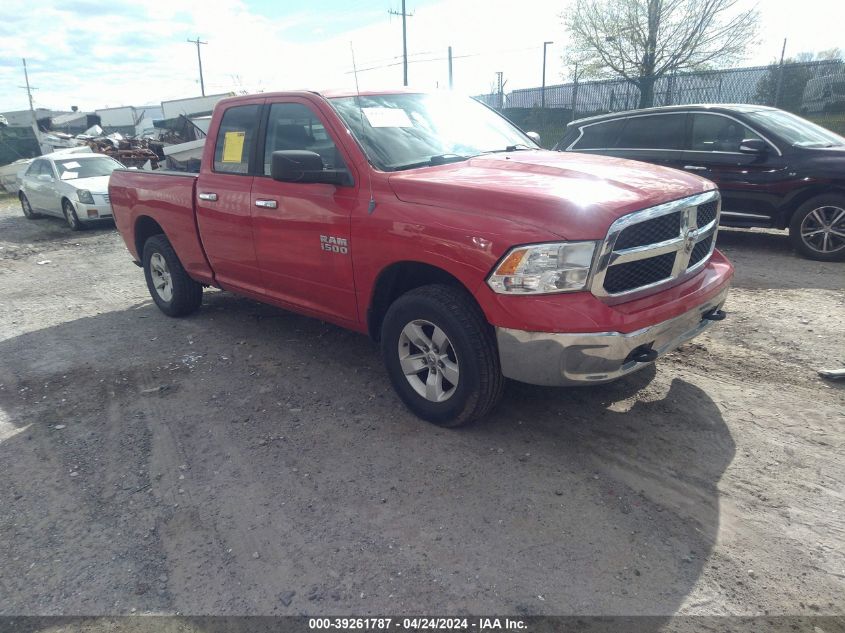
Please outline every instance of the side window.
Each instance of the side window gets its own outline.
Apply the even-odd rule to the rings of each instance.
[[[678,150],[682,149],[684,134],[685,113],[674,114],[654,115],[630,117],[625,122],[618,145],[619,148],[632,149],[651,149]]]
[[[617,143],[624,121],[622,120],[611,121],[589,125],[582,128],[582,136],[572,148],[576,150],[585,149],[608,149],[617,147]]]
[[[44,161],[42,160],[36,160],[31,163],[29,167],[25,173],[26,176],[33,177],[38,176],[41,172],[41,166]]]
[[[741,141],[747,139],[761,139],[751,129],[730,118],[713,114],[693,114],[692,126],[691,151],[698,151],[738,152]]]
[[[267,127],[264,156],[264,175],[271,175],[272,152],[282,150],[306,150],[315,152],[321,156],[324,168],[328,169],[347,170],[346,166],[336,145],[319,119],[309,107],[298,103],[273,103],[270,109]]]
[[[214,172],[240,174],[249,174],[249,164],[255,141],[259,118],[260,106],[256,104],[231,107],[224,112],[218,132],[215,148],[214,165]]]

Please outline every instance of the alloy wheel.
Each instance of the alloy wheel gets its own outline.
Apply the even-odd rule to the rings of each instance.
[[[415,320],[405,325],[399,337],[398,350],[400,365],[407,380],[417,394],[431,402],[444,402],[454,394],[459,381],[459,362],[453,345],[443,330],[431,322],[424,320]]]
[[[152,278],[154,288],[161,299],[166,302],[170,302],[173,296],[173,286],[170,272],[165,258],[159,253],[154,253],[150,259],[150,271]]]
[[[802,240],[808,247],[817,252],[827,254],[834,253],[845,249],[845,208],[827,205],[817,208],[807,214],[801,223],[800,232]]]

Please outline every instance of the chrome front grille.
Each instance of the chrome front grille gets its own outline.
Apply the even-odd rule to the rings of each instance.
[[[705,265],[714,250],[721,202],[717,191],[711,191],[626,215],[613,222],[601,247],[596,270],[591,288],[594,295],[611,300],[629,300],[675,283],[695,273]]]
[[[668,253],[663,255],[616,265],[609,268],[604,282],[604,288],[608,293],[613,294],[625,292],[630,289],[645,286],[671,278],[675,257],[675,253]]]
[[[619,235],[615,246],[616,250],[624,249],[647,245],[674,238],[679,234],[681,226],[680,211],[661,216],[632,225],[623,229]]]

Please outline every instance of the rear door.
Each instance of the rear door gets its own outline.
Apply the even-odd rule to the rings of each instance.
[[[689,145],[684,155],[684,169],[713,181],[720,187],[722,195],[723,220],[733,223],[764,223],[770,221],[776,211],[780,198],[777,192],[777,182],[789,179],[787,165],[778,148],[752,129],[737,119],[724,114],[701,112],[691,112]],[[743,139],[760,139],[767,143],[768,149],[764,154],[749,154],[738,151]]]
[[[646,115],[637,115],[626,117],[616,142],[616,147],[613,155],[621,157],[679,169],[683,168],[683,151],[685,143],[687,112],[671,112]]]
[[[44,193],[42,190],[45,183],[41,181],[38,177],[41,173],[41,169],[47,161],[40,159],[32,162],[23,177],[23,190],[32,208],[41,210],[43,207]]]
[[[263,284],[257,262],[254,245],[250,195],[257,165],[257,137],[264,98],[257,98],[230,105],[222,114],[217,132],[206,142],[216,142],[212,164],[204,165],[196,185],[196,198],[197,220],[206,253],[217,280],[221,285],[259,295],[263,293]]]
[[[268,99],[261,153],[261,171],[254,180],[251,199],[256,253],[268,297],[347,321],[358,321],[353,276],[350,233],[350,214],[358,196],[358,183],[342,186],[320,183],[296,183],[275,181],[270,177],[272,153],[277,150],[309,150],[321,155],[324,168],[348,170],[349,158],[344,149],[337,141],[339,130],[332,129],[327,119],[305,98]]]

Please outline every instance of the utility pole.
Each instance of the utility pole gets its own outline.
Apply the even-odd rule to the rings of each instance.
[[[546,56],[547,46],[554,43],[551,41],[545,41],[543,45],[543,53],[542,76],[541,101],[541,108],[545,109],[545,97],[546,75]]]
[[[200,79],[201,89],[202,96],[205,96],[204,82],[202,65],[200,45],[208,45],[209,42],[201,41],[198,36],[196,40],[187,39],[187,42],[191,43],[196,45],[197,49],[197,53],[199,69],[199,75]]]
[[[571,111],[571,121],[575,121],[576,117],[577,102],[578,94],[578,82],[579,78],[578,69],[578,62],[575,62],[574,71],[572,94]]]
[[[44,148],[41,143],[41,136],[37,121],[32,94],[32,90],[38,89],[30,85],[28,77],[28,73],[25,58],[22,58],[23,68],[25,76],[25,86],[21,86],[21,88],[25,88],[27,92],[30,112],[31,114],[31,123],[33,131],[41,153],[45,153]]]
[[[408,69],[407,44],[406,17],[413,17],[413,13],[409,14],[406,11],[406,4],[405,0],[402,0],[401,7],[401,12],[397,12],[393,10],[389,10],[389,15],[400,15],[402,19],[403,58],[403,85],[408,87]]]
[[[778,107],[780,103],[782,88],[784,77],[784,63],[785,53],[787,42],[787,38],[784,38],[784,41],[780,61],[779,70],[779,74],[775,98],[774,106]]]
[[[453,87],[453,75],[452,52],[452,48],[450,45],[448,48],[448,84],[450,91]]]

